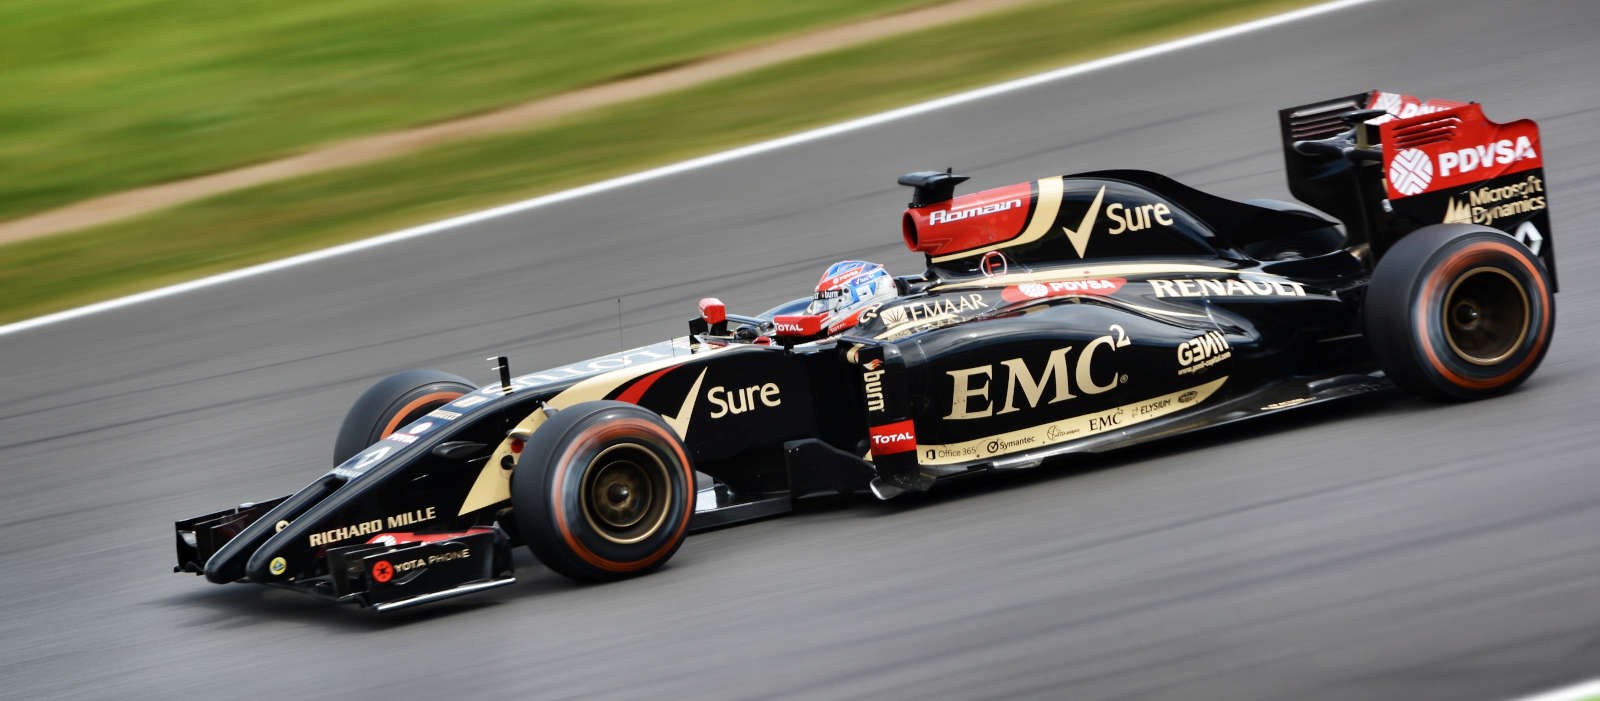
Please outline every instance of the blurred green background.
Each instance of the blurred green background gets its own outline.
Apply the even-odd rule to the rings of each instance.
[[[550,0],[510,2],[476,0],[117,0],[5,0],[0,12],[0,220],[94,196],[283,155],[316,143],[464,115],[652,69],[788,34],[934,0],[806,0],[799,2],[730,2],[726,0]]]
[[[9,199],[61,203],[75,198],[232,165],[323,141],[476,110],[681,61],[688,56],[914,2],[807,2],[772,10],[771,3],[657,2],[419,3],[382,4],[369,0],[285,4],[281,14],[253,1],[213,20],[172,20],[174,7],[202,14],[197,1],[107,3],[101,21],[89,22],[50,2],[24,0],[0,7],[0,23],[23,6],[38,8],[31,33],[11,24],[2,31],[60,54],[54,62],[34,56],[21,78],[8,74],[0,151],[9,211],[30,209]],[[236,268],[636,170],[1310,4],[1305,0],[1057,0],[870,42],[623,104],[600,108],[526,130],[474,138],[395,158],[252,187],[112,224],[0,246],[0,323]],[[61,35],[75,24],[93,24],[95,54],[74,57]],[[116,26],[165,36],[118,39]],[[47,100],[21,99],[17,89],[58,95]],[[19,51],[15,43],[0,49],[8,59]]]

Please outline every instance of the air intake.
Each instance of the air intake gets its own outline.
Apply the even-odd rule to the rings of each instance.
[[[905,174],[897,180],[898,184],[914,187],[914,195],[908,207],[915,209],[950,200],[957,185],[968,180],[968,176],[953,173],[953,168],[943,172],[935,171],[922,171]]]
[[[1415,148],[1430,144],[1450,141],[1463,121],[1453,113],[1436,119],[1432,119],[1395,128],[1391,144],[1397,149]]]

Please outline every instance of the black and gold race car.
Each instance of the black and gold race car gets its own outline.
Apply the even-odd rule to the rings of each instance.
[[[1035,467],[1055,455],[1096,452],[1394,386],[1438,400],[1469,400],[1509,391],[1533,373],[1551,343],[1556,283],[1540,138],[1533,122],[1493,123],[1476,104],[1434,101],[1375,91],[1283,110],[1280,118],[1290,191],[1307,204],[1223,200],[1148,171],[1120,170],[1057,176],[955,197],[963,177],[948,171],[911,173],[899,179],[915,191],[901,224],[906,246],[927,256],[925,272],[869,283],[862,266],[836,266],[817,293],[756,316],[730,315],[720,300],[703,299],[685,337],[516,377],[499,358],[499,381],[483,387],[441,372],[411,371],[386,378],[355,401],[336,440],[335,467],[294,494],[177,522],[177,568],[219,583],[249,581],[390,609],[510,584],[513,546],[524,543],[552,570],[587,581],[642,575],[663,565],[692,531],[781,513],[809,495],[869,491],[884,500],[974,473]]]

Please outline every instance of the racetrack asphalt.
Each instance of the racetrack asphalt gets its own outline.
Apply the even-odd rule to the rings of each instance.
[[[1255,34],[472,226],[0,338],[5,381],[0,389],[0,698],[798,697],[1301,698],[1504,698],[1594,677],[1600,669],[1600,476],[1594,409],[1600,318],[1596,220],[1600,191],[1599,5],[1580,1],[1520,2],[1376,2]],[[172,520],[295,490],[328,467],[335,428],[350,400],[377,378],[408,367],[435,367],[489,382],[484,356],[504,353],[521,372],[681,334],[699,296],[716,295],[748,313],[805,293],[829,261],[862,256],[913,273],[921,262],[900,246],[897,221],[908,192],[892,183],[904,171],[954,166],[974,177],[968,191],[1049,174],[1110,167],[1148,167],[1225,196],[1286,198],[1274,111],[1283,106],[1374,88],[1483,102],[1491,118],[1533,117],[1541,123],[1562,288],[1555,343],[1541,370],[1517,393],[1472,405],[1431,405],[1395,395],[1371,398],[887,503],[830,500],[783,518],[693,536],[663,571],[603,587],[570,584],[520,553],[518,585],[387,617],[249,585],[216,586],[170,573]]]

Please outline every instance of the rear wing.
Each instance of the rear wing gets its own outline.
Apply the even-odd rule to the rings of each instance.
[[[1542,160],[1543,148],[1535,122],[1524,119],[1502,124],[1488,120],[1477,103],[1428,100],[1378,90],[1280,110],[1280,126],[1290,191],[1295,197],[1340,219],[1346,225],[1352,247],[1367,244],[1378,258],[1399,238],[1423,226],[1440,223],[1468,223],[1495,228],[1520,241],[1543,259],[1554,281],[1555,265]]]

